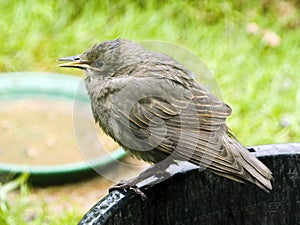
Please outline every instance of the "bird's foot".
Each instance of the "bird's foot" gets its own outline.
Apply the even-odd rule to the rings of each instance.
[[[143,201],[147,201],[148,199],[145,193],[136,186],[136,184],[132,184],[129,179],[129,181],[122,181],[119,183],[110,188],[109,187],[109,192],[111,192],[115,190],[122,190],[128,192],[126,191],[131,190],[133,191],[138,195],[140,196]]]
[[[166,161],[163,163],[156,164],[151,166],[136,177],[129,180],[124,181],[124,180],[109,189],[109,193],[115,190],[121,190],[126,192],[129,190],[133,190],[136,194],[140,196],[143,201],[147,201],[148,199],[146,195],[139,187],[145,187],[145,186],[149,187],[159,183],[166,179],[170,177],[169,171],[168,173],[165,168],[169,168],[170,163]]]

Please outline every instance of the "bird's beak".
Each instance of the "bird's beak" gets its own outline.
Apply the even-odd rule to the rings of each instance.
[[[65,63],[60,64],[57,66],[62,67],[69,67],[73,68],[86,69],[90,67],[90,66],[86,60],[82,60],[80,57],[80,55],[75,55],[77,56],[71,56],[57,59],[59,60],[57,61],[68,61]]]

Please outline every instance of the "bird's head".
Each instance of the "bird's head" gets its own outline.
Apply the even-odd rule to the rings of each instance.
[[[88,76],[95,76],[99,75],[106,76],[112,76],[115,70],[117,70],[126,62],[130,61],[129,54],[132,49],[138,49],[142,50],[142,47],[133,42],[123,39],[114,39],[116,40],[106,41],[95,45],[83,53],[78,55],[68,57],[60,58],[59,61],[67,61],[57,66],[64,67],[68,67],[81,69],[85,70]]]

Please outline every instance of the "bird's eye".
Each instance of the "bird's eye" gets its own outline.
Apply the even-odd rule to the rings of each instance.
[[[103,66],[103,61],[101,60],[97,60],[93,62],[92,66],[99,68]]]

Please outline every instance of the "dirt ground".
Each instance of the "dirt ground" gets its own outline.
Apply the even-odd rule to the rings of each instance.
[[[128,165],[133,165],[136,169],[125,169],[119,165],[113,165],[107,174],[105,174],[106,178],[99,175],[94,176],[77,182],[54,186],[38,187],[32,186],[27,200],[33,203],[29,205],[27,217],[32,217],[42,209],[37,209],[37,205],[41,207],[46,207],[48,212],[49,211],[54,214],[59,214],[63,212],[72,211],[75,209],[81,211],[82,215],[87,211],[108,193],[108,189],[115,184],[117,179],[121,180],[121,179],[125,180],[137,176],[142,171],[150,165],[134,158],[128,156],[121,160],[124,163]],[[15,202],[19,194],[17,191],[9,194],[9,202]]]

